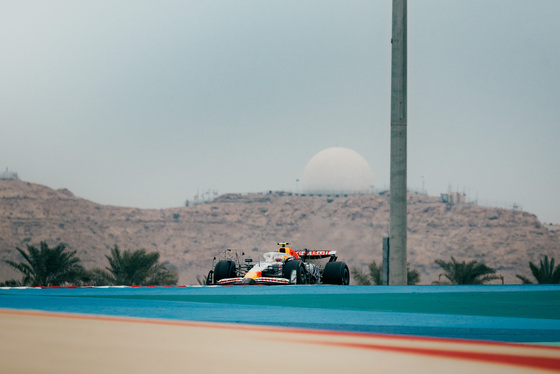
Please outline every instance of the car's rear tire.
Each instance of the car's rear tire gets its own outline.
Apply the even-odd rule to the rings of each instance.
[[[325,284],[348,285],[350,282],[350,274],[349,270],[347,266],[344,262],[329,262],[325,266],[323,274],[323,283]]]
[[[221,260],[215,265],[214,272],[213,283],[216,284],[222,279],[237,277],[236,267],[235,263],[230,260]]]
[[[291,260],[284,264],[283,274],[284,278],[291,280],[292,273],[295,271],[296,277],[296,284],[308,284],[308,275],[305,268],[304,263],[300,260]]]

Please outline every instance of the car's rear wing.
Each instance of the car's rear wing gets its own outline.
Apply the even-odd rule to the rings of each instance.
[[[300,258],[313,260],[326,258],[328,257],[332,257],[336,258],[336,251],[328,250],[303,250],[297,252],[300,257]]]

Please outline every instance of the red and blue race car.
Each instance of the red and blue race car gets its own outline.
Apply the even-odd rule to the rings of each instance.
[[[280,242],[278,251],[264,253],[263,260],[255,263],[242,252],[226,249],[214,258],[212,270],[207,275],[207,285],[244,285],[263,284],[267,285],[290,284],[325,284],[348,285],[350,280],[350,275],[348,267],[345,263],[337,261],[336,251],[328,250],[311,250],[307,249],[296,251],[289,247],[290,243]]]

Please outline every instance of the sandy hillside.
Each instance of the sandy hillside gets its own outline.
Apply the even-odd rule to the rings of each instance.
[[[162,260],[178,270],[181,284],[196,284],[197,276],[205,275],[211,267],[213,255],[225,248],[241,249],[254,258],[268,250],[276,250],[276,241],[290,241],[296,249],[337,249],[340,258],[352,267],[364,267],[373,260],[381,262],[383,237],[388,236],[389,224],[389,200],[386,195],[336,196],[296,196],[278,193],[235,195],[223,195],[211,202],[194,206],[152,210],[99,205],[75,196],[66,189],[54,190],[44,186],[15,180],[0,180],[0,259],[21,260],[14,248],[46,241],[51,245],[63,242],[78,253],[86,268],[108,266],[105,256],[116,243],[122,250],[143,248],[161,253]],[[412,193],[408,199],[408,258],[410,265],[420,271],[422,284],[430,284],[442,272],[433,260],[440,258],[448,260],[452,256],[459,260],[475,259],[497,269],[507,283],[520,283],[514,274],[530,275],[528,261],[536,262],[544,254],[560,259],[560,233],[541,224],[535,215],[521,211],[466,205],[449,205],[441,203],[439,198]],[[2,261],[0,268],[0,281],[19,276]]]

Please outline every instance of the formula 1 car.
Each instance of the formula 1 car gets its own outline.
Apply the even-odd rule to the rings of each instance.
[[[348,285],[350,278],[348,266],[343,262],[337,262],[336,251],[328,250],[306,250],[296,251],[287,246],[291,243],[278,243],[280,247],[277,252],[266,252],[263,256],[265,260],[255,263],[249,258],[244,258],[245,253],[228,249],[221,252],[214,258],[212,270],[208,273],[206,285],[246,285],[263,284],[267,285],[290,284],[327,284]]]

